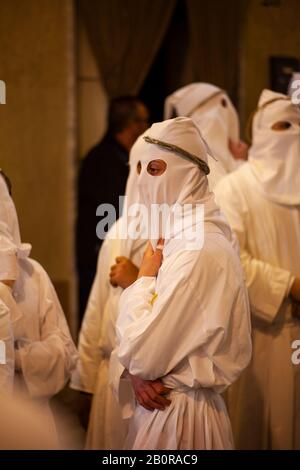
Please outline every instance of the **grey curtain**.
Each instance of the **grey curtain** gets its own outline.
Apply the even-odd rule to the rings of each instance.
[[[84,23],[94,56],[95,56],[104,85],[110,98],[120,95],[138,93],[160,46],[169,24],[176,0],[78,0],[78,11]]]
[[[230,96],[236,101],[237,99],[239,80],[239,61],[241,37],[241,31],[243,23],[243,19],[246,14],[248,5],[248,0],[211,0],[207,1],[197,0],[186,0],[191,38],[191,51],[193,59],[194,75],[196,81],[205,81],[210,82],[228,91]]]

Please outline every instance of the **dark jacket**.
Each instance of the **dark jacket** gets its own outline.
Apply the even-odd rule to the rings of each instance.
[[[116,208],[117,219],[119,216],[119,196],[124,195],[129,170],[128,163],[129,156],[127,150],[120,145],[111,134],[106,134],[102,141],[90,150],[88,154],[84,159],[81,165],[78,178],[77,207],[76,242],[77,268],[79,277],[80,295],[80,309],[82,314],[86,303],[96,270],[98,252],[102,242],[96,235],[96,227],[101,218],[96,216],[96,210],[99,205],[103,203],[111,204]]]

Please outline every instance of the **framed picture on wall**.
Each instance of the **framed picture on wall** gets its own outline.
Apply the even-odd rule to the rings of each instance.
[[[300,62],[298,58],[293,57],[271,56],[269,60],[270,68],[270,88],[275,91],[282,93],[287,94],[290,81],[292,76],[294,72],[300,71]]]

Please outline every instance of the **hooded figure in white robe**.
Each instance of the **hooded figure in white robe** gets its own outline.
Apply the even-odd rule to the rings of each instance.
[[[65,386],[76,363],[77,353],[69,331],[65,317],[52,284],[47,274],[39,263],[29,258],[30,246],[21,243],[18,220],[14,204],[4,179],[0,175],[0,254],[5,260],[6,275],[1,270],[1,277],[13,281],[10,287],[1,282],[0,299],[9,311],[15,348],[14,353],[15,368],[14,389],[22,394],[23,398],[34,401],[45,421],[45,425],[53,429],[53,435],[56,431],[52,414],[48,401],[51,397],[57,393]]]
[[[10,318],[10,312],[5,303],[0,300],[0,394],[11,394],[13,389],[14,369],[14,340]],[[2,289],[2,283],[0,280],[0,289]]]
[[[221,394],[239,375],[249,362],[251,353],[250,326],[248,298],[239,259],[231,244],[230,229],[215,203],[213,193],[210,192],[206,175],[209,171],[207,163],[207,148],[197,128],[191,119],[182,117],[153,125],[138,142],[136,150],[140,156],[138,183],[141,201],[149,211],[153,204],[166,204],[173,206],[168,223],[161,234],[165,241],[163,249],[163,261],[156,277],[143,276],[123,292],[120,301],[120,311],[117,322],[118,346],[112,354],[110,371],[111,383],[127,416],[133,413],[125,446],[129,449],[231,449],[233,445],[230,422]],[[145,380],[161,379],[164,386],[172,389],[168,397],[172,403],[163,410],[150,411],[131,400],[124,387],[129,382],[128,373]],[[159,176],[150,175],[147,171],[149,164],[154,160],[162,160],[166,166],[165,172]],[[205,210],[202,220],[198,219],[196,212],[201,207]],[[155,250],[156,243],[153,239],[152,244]],[[187,210],[183,215],[179,209]],[[202,238],[198,236],[203,228]]]
[[[4,302],[0,299],[0,394],[11,394],[13,389],[14,371],[15,364],[14,363],[14,337],[12,327],[12,321],[10,311]],[[17,261],[15,246],[7,237],[6,225],[0,222],[0,298],[2,299],[9,289],[8,283],[16,279]]]
[[[23,316],[12,296],[12,292],[11,283],[15,281],[12,268],[8,278],[4,275],[0,282],[0,394],[5,394],[9,395],[13,394],[15,373],[15,343],[24,336],[23,320]],[[0,278],[2,275],[10,263],[8,259],[12,257],[12,252],[17,261],[17,256],[15,250],[9,241],[9,247],[8,249],[7,240],[0,234],[0,257],[4,264],[0,264]],[[0,233],[2,224],[0,222]],[[2,271],[4,265],[7,267]]]
[[[22,337],[23,331],[21,323],[22,315],[15,303],[11,295],[11,287],[18,277],[19,273],[18,258],[27,255],[31,247],[27,244],[21,244],[18,238],[18,228],[17,219],[14,206],[10,197],[10,182],[4,173],[0,170],[0,274],[0,376],[0,393],[10,395],[13,391],[15,368],[15,359],[14,342]],[[14,217],[10,217],[11,212]],[[14,238],[19,243],[15,243]]]
[[[177,116],[182,116],[191,117],[199,128],[202,134],[209,146],[215,159],[210,159],[210,173],[208,176],[209,185],[212,191],[217,183],[227,174],[237,169],[243,159],[246,159],[247,151],[247,146],[240,139],[239,120],[237,112],[228,96],[226,92],[214,85],[207,83],[193,83],[181,88],[167,97],[165,101],[165,106],[164,117],[167,119]]]
[[[114,225],[109,232],[101,247],[98,258],[97,271],[93,284],[80,332],[78,345],[79,357],[76,369],[72,376],[71,388],[93,395],[88,427],[86,445],[86,449],[122,449],[128,429],[128,420],[123,418],[119,404],[108,383],[108,371],[110,356],[116,344],[116,330],[115,325],[118,312],[118,302],[123,289],[119,286],[114,288],[110,283],[109,275],[111,266],[115,263],[116,258],[122,256],[130,259],[136,266],[140,266],[146,242],[140,239],[134,240],[126,237],[126,223],[130,222],[127,217],[130,206],[138,201],[138,193],[136,183],[136,167],[138,160],[134,144],[130,153],[130,172],[126,188],[126,204],[123,211],[123,215]]]
[[[229,410],[237,447],[241,449],[300,449],[300,368],[292,363],[293,341],[300,338],[300,320],[292,315],[294,302],[289,294],[296,278],[300,277],[300,111],[287,96],[264,89],[261,95],[252,125],[253,142],[249,154],[249,161],[238,170],[222,180],[214,191],[218,200],[239,240],[241,259],[244,268],[251,306],[253,334],[253,357],[250,365],[233,388],[229,390]]]

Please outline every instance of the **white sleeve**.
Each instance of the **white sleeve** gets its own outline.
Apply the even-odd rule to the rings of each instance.
[[[42,269],[40,288],[40,340],[28,343],[19,349],[19,356],[23,377],[29,392],[32,397],[45,398],[49,398],[59,392],[65,385],[69,379],[72,371],[76,365],[77,353],[63,312],[53,286],[46,273]]]
[[[182,257],[183,263],[174,263],[172,268],[176,275],[156,285],[156,293],[154,293],[155,281],[151,278],[141,278],[123,293],[120,302],[120,311],[117,326],[120,343],[118,349],[118,357],[123,366],[132,374],[148,380],[154,380],[162,377],[169,373],[185,359],[189,360],[195,386],[212,387],[224,388],[234,381],[249,361],[251,352],[251,344],[248,300],[246,290],[237,283],[232,272],[225,272],[211,256],[202,251],[198,261],[203,266],[203,270],[198,270],[199,275],[198,279],[186,278],[183,273],[185,268],[184,253]]]
[[[292,275],[288,270],[273,266],[270,263],[257,259],[251,255],[247,249],[247,230],[246,226],[247,208],[244,201],[234,189],[230,182],[230,177],[225,177],[215,190],[217,200],[225,214],[232,229],[236,234],[240,248],[240,254],[242,265],[244,269],[252,313],[260,319],[269,323],[273,322],[288,291],[292,279]]]
[[[289,287],[293,278],[292,274],[288,271],[271,265],[263,261],[255,259],[246,250],[241,248],[241,259],[244,270],[246,274],[246,279],[252,311],[255,316],[268,323],[272,323],[276,316],[284,299],[287,295],[289,291]]]

